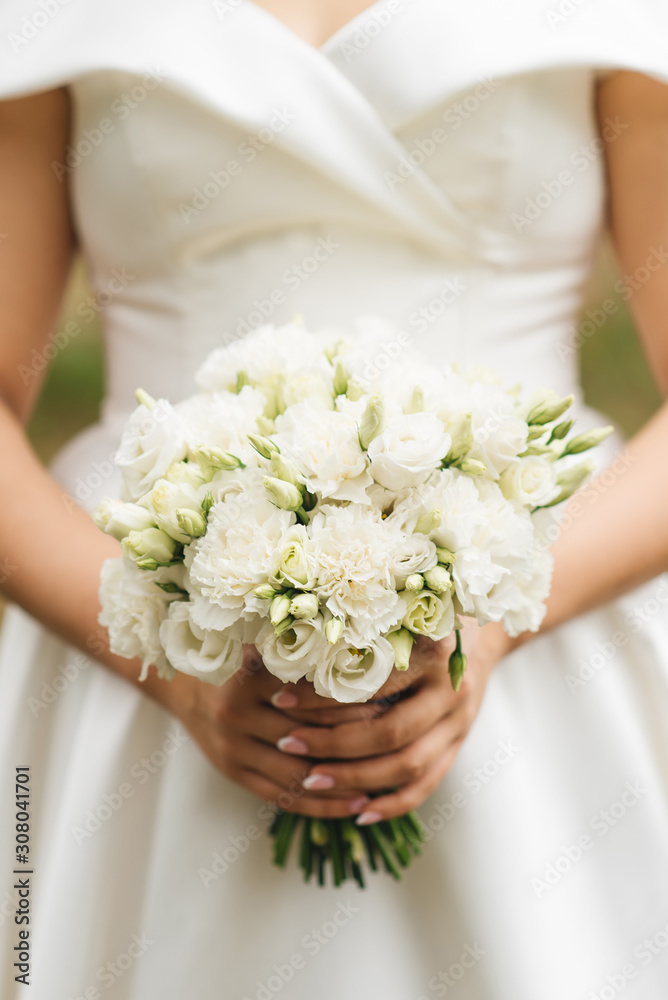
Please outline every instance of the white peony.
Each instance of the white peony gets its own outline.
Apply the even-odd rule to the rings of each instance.
[[[367,507],[349,506],[340,508],[327,506],[320,509],[313,519],[310,529],[318,578],[314,591],[333,615],[346,621],[346,635],[354,643],[364,645],[380,633],[388,630],[402,617],[404,605],[395,588],[393,574],[395,555],[402,535],[395,525],[383,520],[378,512]]]
[[[284,682],[295,683],[330,655],[331,648],[322,631],[322,616],[312,620],[295,620],[290,627],[279,636],[275,635],[273,626],[267,621],[259,630],[256,640],[256,645],[268,670]]]
[[[156,584],[167,584],[180,589],[183,585],[183,571],[181,566],[162,569],[154,572],[140,570],[132,563],[121,558],[105,560],[101,572],[99,595],[101,610],[97,621],[108,629],[110,649],[115,654],[129,658],[139,657],[142,661],[141,681],[147,678],[149,665],[155,665],[160,676],[171,677],[174,673],[166,660],[159,636],[160,626],[167,616],[170,604],[181,599],[182,592],[167,593]]]
[[[450,449],[451,439],[446,432],[441,421],[431,413],[399,414],[390,419],[385,430],[371,441],[368,450],[371,474],[376,482],[388,489],[396,491],[420,485],[440,464]]]
[[[157,479],[162,478],[172,464],[185,458],[187,452],[185,422],[167,400],[159,399],[151,409],[143,405],[138,406],[125,426],[115,461],[121,471],[123,484],[128,498],[136,502],[152,488]]]
[[[312,680],[316,693],[323,697],[332,698],[341,703],[365,702],[374,697],[390,676],[394,665],[394,650],[386,638],[379,637],[361,649],[348,645],[344,640],[329,649],[329,656],[320,660],[315,670],[308,674],[307,679]]]
[[[540,456],[525,456],[510,464],[500,477],[499,484],[505,497],[529,507],[536,507],[549,503],[558,494],[558,488],[556,482],[556,470],[554,462]]]
[[[373,481],[367,470],[368,462],[359,442],[357,424],[350,415],[335,410],[327,411],[313,408],[306,403],[300,403],[291,407],[276,420],[277,433],[272,437],[281,450],[281,454],[293,460],[308,480],[309,489],[326,499],[369,503],[365,490]]]
[[[176,670],[212,684],[223,684],[241,667],[243,660],[243,646],[238,625],[222,631],[201,629],[192,619],[192,603],[178,600],[170,605],[168,615],[160,625],[159,636],[168,661]]]
[[[276,508],[267,500],[264,487],[240,492],[232,492],[221,502],[215,503],[209,513],[207,530],[205,535],[186,548],[185,563],[189,573],[189,588],[193,605],[192,620],[205,629],[227,629],[241,616],[259,610],[262,605],[251,595],[254,588],[266,581],[273,564],[276,550],[282,548],[284,535],[295,521],[294,513]]]

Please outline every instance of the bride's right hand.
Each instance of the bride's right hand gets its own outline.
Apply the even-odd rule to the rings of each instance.
[[[307,791],[302,783],[314,764],[311,760],[279,750],[276,743],[295,729],[295,722],[271,702],[283,689],[281,682],[269,672],[251,647],[246,647],[243,668],[222,686],[214,686],[180,673],[170,682],[160,682],[152,675],[148,692],[182,722],[212,764],[228,778],[263,799],[284,809],[315,817],[349,817],[362,812],[370,800],[362,790],[345,788],[332,791]],[[340,707],[340,722],[347,722],[369,717],[378,709],[360,706]]]

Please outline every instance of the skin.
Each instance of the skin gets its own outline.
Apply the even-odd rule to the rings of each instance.
[[[295,780],[329,777],[329,788],[304,788],[291,808],[306,815],[325,817],[364,813],[363,819],[389,818],[421,804],[447,773],[477,714],[491,670],[520,640],[510,641],[496,624],[480,628],[468,622],[464,642],[470,663],[459,693],[453,692],[446,672],[451,641],[417,643],[408,673],[394,673],[374,704],[342,707],[317,697],[306,683],[282,687],[247,648],[244,670],[220,689],[180,674],[169,684],[152,674],[140,689],[181,720],[209,759],[225,776],[271,802]],[[118,544],[97,530],[87,515],[71,505],[35,457],[23,431],[38,392],[37,378],[24,385],[18,367],[31,365],[31,350],[41,351],[56,321],[74,247],[67,188],[55,178],[49,164],[64,160],[69,133],[70,106],[65,90],[0,104],[0,216],[6,237],[0,245],[0,435],[5,457],[0,466],[0,554],[4,593],[69,642],[91,654],[129,683],[138,685],[139,663],[114,656],[108,650],[106,634],[97,624],[99,570],[103,559],[120,554]],[[573,518],[555,545],[555,578],[543,632],[599,605],[668,568],[668,523],[665,518],[665,498],[668,494],[668,463],[662,461],[668,439],[668,408],[664,407],[628,446],[629,470]],[[668,242],[668,88],[629,72],[615,74],[598,89],[599,119],[618,116],[630,125],[629,138],[607,148],[611,231],[624,273],[643,265],[651,248]],[[668,387],[668,275],[659,271],[635,293],[631,304],[659,384]],[[354,5],[322,5],[330,18],[311,22],[304,40],[318,45],[360,9]],[[303,3],[262,4],[297,31],[306,27],[298,18],[317,6]],[[369,811],[367,793],[393,787],[399,791],[375,798]],[[39,518],[26,498],[39,498]]]

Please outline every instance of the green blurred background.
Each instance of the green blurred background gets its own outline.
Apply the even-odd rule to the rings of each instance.
[[[629,314],[612,288],[616,275],[610,247],[604,245],[593,276],[588,296],[592,308],[609,296],[619,304],[619,309],[600,329],[584,340],[580,353],[581,370],[587,402],[607,414],[625,434],[630,435],[642,425],[659,405],[660,397],[646,366]],[[30,426],[30,435],[39,456],[48,461],[68,438],[97,418],[104,380],[104,360],[98,322],[82,327],[82,332],[58,353],[49,370],[41,396]],[[89,294],[82,265],[79,261],[74,269],[64,304],[60,327],[73,315],[77,304]]]

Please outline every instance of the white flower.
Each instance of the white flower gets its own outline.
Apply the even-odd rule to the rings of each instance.
[[[413,532],[421,519],[436,511],[440,514],[440,522],[430,533],[431,540],[438,546],[454,551],[465,547],[470,544],[477,527],[484,518],[485,512],[481,505],[476,482],[469,476],[455,469],[444,469],[432,475],[426,484],[408,492],[396,505],[388,520],[395,521],[407,532]]]
[[[333,371],[320,368],[304,368],[287,376],[280,382],[280,397],[283,410],[299,403],[306,403],[313,408],[328,410],[333,409],[335,396],[333,382]]]
[[[296,324],[289,324],[276,328],[271,323],[262,326],[249,335],[211,353],[196,374],[197,385],[205,391],[235,390],[239,374],[243,373],[251,385],[259,385],[263,387],[276,386],[277,380],[286,374],[310,365],[316,367],[326,361],[317,338],[310,336],[303,326]]]
[[[198,446],[222,450],[230,453],[240,459],[247,465],[258,465],[258,456],[248,440],[248,434],[257,431],[257,419],[263,411],[266,402],[262,393],[246,385],[239,394],[224,392],[196,395],[178,404],[175,409],[184,420],[186,441],[191,457]]]
[[[435,415],[428,413],[401,414],[390,419],[385,430],[371,441],[368,450],[371,473],[375,481],[388,489],[396,491],[423,483],[431,472],[438,467],[450,448],[451,438],[445,431],[442,423]]]
[[[172,464],[186,457],[185,422],[167,400],[161,399],[150,409],[143,405],[138,406],[125,426],[115,461],[121,472],[126,493],[129,499],[136,501],[151,489],[156,480],[163,477]]]
[[[549,551],[536,549],[531,560],[522,565],[517,565],[498,587],[497,598],[505,609],[502,618],[504,628],[510,636],[514,637],[525,631],[537,632],[543,620],[546,612],[545,602],[550,592],[553,564],[553,559]]]
[[[467,457],[483,462],[491,478],[497,479],[513,460],[517,458],[527,447],[528,427],[525,420],[518,415],[513,398],[499,386],[478,382],[471,385],[473,446]]]
[[[167,593],[156,585],[163,584],[179,588],[183,586],[183,572],[181,566],[150,572],[137,569],[134,564],[120,558],[105,560],[101,572],[99,594],[101,609],[98,621],[108,629],[110,648],[113,653],[128,658],[139,657],[142,661],[141,681],[146,678],[150,664],[156,665],[160,676],[171,677],[173,673],[166,660],[159,636],[160,625],[167,616],[170,603],[179,600],[182,596],[181,592]]]
[[[415,573],[421,573],[437,565],[437,556],[435,543],[422,534],[414,533],[406,535],[399,540],[395,552],[395,559],[393,570],[396,585],[398,589],[403,589],[406,578]]]
[[[453,631],[455,618],[453,604],[449,592],[438,595],[428,590],[423,590],[417,593],[404,593],[407,605],[402,624],[411,632],[424,635],[434,640],[445,638]]]
[[[202,511],[201,500],[195,487],[187,483],[172,483],[165,479],[159,479],[150,492],[142,499],[142,503],[157,526],[178,542],[185,544],[190,542],[193,534],[202,534],[206,525]],[[190,513],[197,516],[190,519],[197,522],[198,532],[185,531],[183,525],[184,519],[178,515],[181,511]]]
[[[382,520],[378,512],[365,507],[351,505],[346,507],[323,507],[314,517],[310,527],[314,558],[318,573],[318,579],[314,591],[334,616],[348,621],[345,635],[356,644],[363,644],[392,627],[402,617],[404,605],[396,591],[393,576],[395,553],[401,534],[394,525]]]
[[[373,482],[367,470],[368,460],[359,443],[357,426],[353,418],[347,414],[335,410],[327,411],[313,409],[308,403],[300,403],[293,406],[277,419],[276,424],[278,431],[273,438],[280,448],[281,453],[294,461],[307,479],[311,491],[320,494],[323,498],[369,503],[364,489]]]
[[[330,655],[331,648],[322,630],[322,617],[312,620],[295,620],[287,630],[277,637],[271,624],[267,622],[261,627],[256,639],[256,645],[268,670],[283,681],[295,683]]]
[[[222,630],[232,625],[243,612],[259,611],[262,606],[258,599],[252,596],[252,590],[266,581],[272,567],[277,549],[282,549],[284,535],[294,522],[294,513],[275,508],[266,497],[263,486],[239,492],[230,492],[224,501],[215,503],[209,512],[207,532],[186,549],[185,562],[190,574],[189,585],[193,607],[192,618],[201,628]]]
[[[555,464],[547,459],[540,456],[525,456],[510,464],[502,474],[499,481],[501,489],[505,497],[529,507],[540,506],[550,502],[558,493]]]
[[[379,637],[361,649],[351,646],[342,640],[333,647],[329,647],[329,656],[320,658],[316,669],[308,675],[308,679],[313,681],[316,693],[323,697],[332,698],[341,703],[365,702],[374,696],[388,679],[394,666],[394,650],[386,638]]]
[[[117,499],[105,498],[98,505],[93,513],[93,520],[99,528],[119,541],[123,539],[132,531],[141,531],[155,525],[154,517],[144,507],[134,503],[125,503]]]
[[[159,634],[167,659],[176,670],[212,684],[223,684],[241,667],[243,659],[243,646],[237,625],[222,631],[201,629],[192,619],[192,603],[184,601],[178,601],[171,604],[167,618],[161,624]]]
[[[306,529],[303,525],[293,525],[284,535],[280,546],[274,554],[271,565],[269,580],[279,586],[291,585],[296,588],[309,591],[314,586],[317,576],[317,570],[313,556],[313,546]]]

